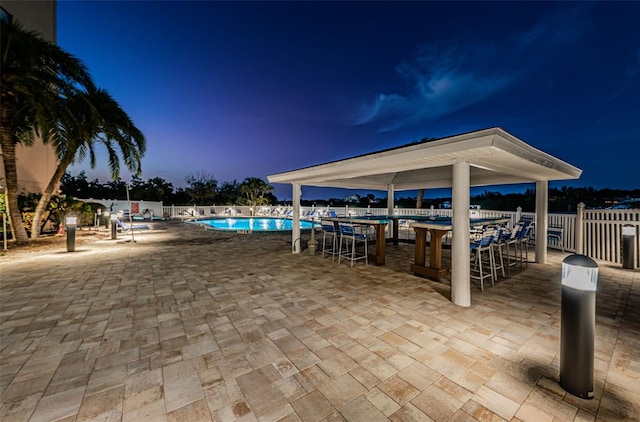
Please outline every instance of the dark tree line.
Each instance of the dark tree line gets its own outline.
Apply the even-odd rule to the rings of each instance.
[[[605,189],[596,189],[592,187],[568,187],[564,186],[560,188],[549,188],[549,212],[576,212],[577,206],[581,202],[585,204],[587,208],[640,208],[640,189],[625,190],[604,188]],[[535,189],[528,189],[522,193],[504,193],[486,190],[481,194],[473,195],[470,199],[472,205],[479,205],[482,209],[512,211],[520,207],[526,212],[535,212]],[[302,201],[303,205],[332,206],[350,206],[361,207],[386,208],[387,204],[386,197],[376,197],[371,194],[360,196],[357,201],[347,201],[343,198],[332,198],[328,200],[312,200]],[[436,210],[450,205],[451,200],[450,196],[440,198],[423,198],[421,209],[429,209],[432,205]],[[395,200],[395,205],[401,208],[418,208],[417,204],[419,196],[402,196],[398,195]]]
[[[185,205],[190,204],[202,205],[217,204],[223,205],[230,204],[243,204],[251,201],[252,194],[257,190],[262,192],[267,204],[275,204],[279,201],[273,194],[268,184],[260,179],[254,178],[247,178],[241,182],[236,180],[220,183],[212,176],[205,172],[196,172],[186,176],[185,180],[188,185],[184,188],[175,188],[172,183],[158,177],[151,178],[145,181],[134,175],[128,186],[131,199],[149,201],[161,201],[167,204]],[[120,179],[103,183],[97,179],[88,180],[83,170],[76,177],[67,173],[63,176],[60,188],[61,194],[84,199],[122,199],[127,197],[127,183]]]

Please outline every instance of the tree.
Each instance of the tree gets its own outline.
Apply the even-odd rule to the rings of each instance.
[[[144,182],[136,176],[133,176],[131,186],[131,196],[139,200],[154,201],[162,201],[171,198],[173,194],[173,185],[165,180],[159,177],[152,178]]]
[[[240,191],[242,194],[241,202],[252,207],[252,214],[255,214],[254,206],[266,205],[270,205],[270,199],[266,197],[267,194],[273,192],[274,188],[260,178],[248,177],[242,183],[240,187]]]
[[[231,182],[223,182],[218,191],[218,195],[217,197],[220,204],[227,205],[231,205],[236,204],[241,195],[240,189],[241,185],[236,179]]]
[[[185,179],[189,186],[185,189],[194,204],[203,204],[209,202],[213,203],[216,196],[217,186],[218,182],[213,176],[203,171],[189,174]]]
[[[88,154],[91,168],[96,166],[95,145],[100,144],[107,149],[109,166],[113,181],[119,181],[120,167],[120,153],[127,168],[136,175],[141,173],[141,159],[146,149],[146,141],[144,136],[116,101],[104,89],[90,89],[86,92],[80,92],[60,99],[62,113],[49,129],[51,140],[56,150],[58,158],[58,165],[36,208],[31,234],[31,238],[36,238],[40,235],[41,220],[48,203],[70,164],[81,162]]]
[[[19,23],[0,20],[0,52],[1,56],[0,89],[0,139],[5,175],[5,180],[11,224],[15,239],[18,244],[26,243],[28,239],[18,204],[18,180],[15,151],[17,144],[31,145],[40,135],[44,142],[48,141],[49,134],[40,130],[45,127],[51,127],[50,123],[57,120],[57,115],[65,111],[58,108],[60,97],[70,96],[94,85],[85,66],[76,58],[54,44],[44,40],[37,33],[24,30]]]
[[[60,192],[67,196],[82,197],[96,197],[89,194],[90,190],[90,184],[87,180],[86,174],[84,170],[78,174],[78,176],[74,177],[66,173],[62,176],[60,183]]]

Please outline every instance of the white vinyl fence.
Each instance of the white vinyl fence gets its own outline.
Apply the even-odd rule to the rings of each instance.
[[[640,209],[626,210],[586,210],[583,204],[579,204],[577,214],[565,213],[551,213],[548,217],[548,228],[562,228],[562,238],[548,237],[548,247],[571,252],[581,253],[595,259],[622,265],[622,226],[631,226],[635,231],[635,243],[634,268],[640,268]],[[262,206],[258,207],[240,206],[196,206],[163,206],[163,215],[167,218],[177,218],[186,220],[211,217],[230,216],[250,216],[254,215],[271,216],[286,216],[291,210],[291,206]],[[348,207],[301,207],[301,218],[316,218],[328,214],[330,210],[341,216],[387,215],[387,208]],[[506,217],[511,218],[511,226],[523,218],[535,221],[535,213],[523,212],[519,209],[514,211],[472,209],[469,216],[481,218]],[[452,216],[452,209],[422,209],[394,208],[394,214],[399,217],[416,215],[437,216]],[[413,239],[414,232],[408,228],[401,233],[401,239]]]
[[[640,268],[640,210],[635,209],[633,210],[584,210],[582,217],[584,231],[583,254],[596,259],[618,264],[622,264],[622,234],[623,226],[628,226],[635,235],[635,245],[634,268]]]

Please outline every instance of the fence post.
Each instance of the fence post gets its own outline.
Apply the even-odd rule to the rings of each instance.
[[[515,221],[515,223],[518,223],[521,219],[522,207],[518,206],[516,210]]]
[[[581,201],[577,206],[577,212],[575,224],[575,235],[576,249],[576,253],[582,255],[584,252],[584,214],[585,204]]]

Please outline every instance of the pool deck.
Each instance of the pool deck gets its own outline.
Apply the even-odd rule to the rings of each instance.
[[[583,421],[640,420],[640,273],[600,262],[596,325],[594,400],[584,400],[566,393],[558,385],[560,338],[560,264],[565,254],[550,250],[548,265],[529,263],[528,268],[482,292],[472,286],[472,308],[457,307],[448,301],[449,285],[412,276],[408,271],[413,259],[413,244],[387,245],[387,266],[339,264],[307,254],[291,255],[289,234],[225,234],[174,221],[154,222],[155,231],[135,234],[135,244],[127,234],[111,241],[107,230],[81,233],[74,253],[68,253],[63,239],[49,239],[27,248],[12,249],[0,259],[0,420],[7,421],[367,421]]]

